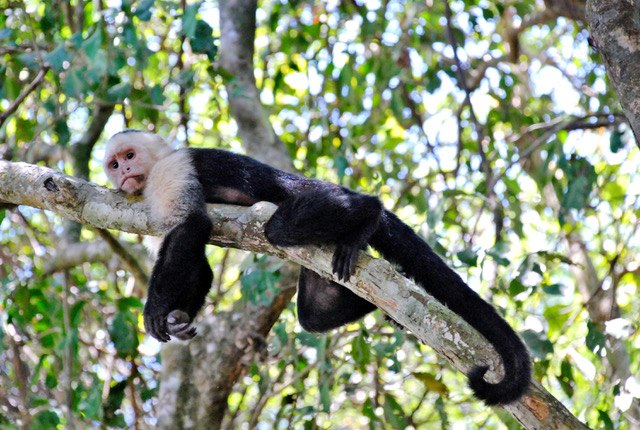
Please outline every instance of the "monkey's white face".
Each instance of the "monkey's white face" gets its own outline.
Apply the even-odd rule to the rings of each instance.
[[[105,171],[108,177],[113,184],[124,192],[131,194],[138,194],[142,192],[145,187],[149,173],[158,160],[151,154],[147,146],[136,142],[132,142],[127,139],[121,139],[108,146],[108,152],[105,156]]]

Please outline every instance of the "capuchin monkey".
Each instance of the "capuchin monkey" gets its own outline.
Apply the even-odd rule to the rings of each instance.
[[[358,252],[370,245],[438,300],[460,316],[483,335],[502,357],[505,377],[497,384],[487,383],[483,377],[489,366],[475,366],[469,373],[470,386],[477,397],[490,405],[510,403],[517,400],[526,392],[531,380],[531,363],[526,347],[517,335],[495,309],[467,286],[461,278],[439,258],[427,244],[393,214],[385,209],[378,198],[357,193],[335,184],[298,176],[273,168],[249,157],[221,150],[188,148],[173,150],[159,135],[135,130],[126,130],[112,136],[106,147],[104,169],[110,181],[125,193],[142,194],[150,209],[153,225],[169,230],[162,242],[149,284],[148,295],[144,310],[145,331],[164,343],[172,336],[182,340],[192,338],[197,333],[191,323],[203,305],[214,277],[205,255],[205,246],[211,236],[212,224],[206,212],[206,203],[221,203],[249,206],[260,201],[274,202],[279,207],[265,226],[265,236],[275,246],[332,244],[336,246],[332,262],[333,271],[340,280],[348,280],[354,271]],[[302,267],[298,287],[298,316],[301,326],[310,332],[323,332],[360,319],[376,307],[350,290]]]

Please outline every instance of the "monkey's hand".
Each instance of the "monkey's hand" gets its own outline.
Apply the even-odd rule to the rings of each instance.
[[[196,334],[196,328],[191,325],[192,320],[186,312],[179,310],[172,310],[166,318],[167,326],[167,332],[171,335],[176,337],[181,340],[187,340],[193,338]]]
[[[340,280],[348,281],[354,271],[358,253],[361,247],[359,246],[338,244],[332,260],[332,265],[333,273],[337,275]]]

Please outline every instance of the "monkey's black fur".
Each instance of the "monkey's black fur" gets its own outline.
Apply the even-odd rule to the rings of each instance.
[[[271,243],[281,246],[330,243],[337,246],[332,263],[334,272],[342,279],[348,279],[353,272],[358,251],[370,244],[438,300],[450,308],[481,333],[496,349],[503,361],[505,378],[498,384],[485,383],[483,376],[489,367],[477,366],[469,372],[470,385],[477,397],[490,405],[508,403],[519,399],[526,391],[530,383],[531,368],[529,355],[522,341],[493,308],[465,284],[462,279],[439,258],[426,243],[392,213],[384,209],[380,201],[375,197],[359,194],[338,185],[288,174],[248,157],[214,149],[182,149],[189,152],[197,177],[196,190],[189,188],[189,194],[196,194],[191,212],[182,223],[172,229],[163,242],[149,286],[149,296],[144,313],[146,330],[160,341],[168,341],[171,335],[184,339],[192,338],[196,331],[189,325],[203,304],[212,280],[212,273],[204,255],[204,248],[211,231],[211,223],[206,215],[205,202],[250,205],[259,201],[270,201],[280,206],[265,227],[265,234]],[[322,278],[314,272],[304,269],[300,273],[298,296],[298,313],[301,326],[310,331],[322,332],[356,320],[373,310],[375,306],[338,284]]]

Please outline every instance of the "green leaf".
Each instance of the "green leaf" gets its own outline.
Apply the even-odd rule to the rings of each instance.
[[[509,284],[509,296],[514,297],[519,294],[523,292],[528,290],[529,289],[525,286],[517,279],[518,278],[512,280]]]
[[[321,399],[322,407],[322,411],[324,412],[328,412],[330,411],[331,403],[331,398],[330,387],[327,381],[320,383],[319,390]]]
[[[426,87],[427,92],[429,93],[433,93],[437,90],[442,86],[442,82],[440,78],[439,78],[437,74],[431,74],[429,78]]]
[[[25,67],[30,68],[28,69],[34,70],[38,69],[39,65],[35,53],[22,53],[24,54],[20,54],[15,57],[18,61],[21,64]]]
[[[347,169],[348,165],[348,160],[343,156],[339,155],[337,156],[336,156],[334,165],[337,171],[338,177],[339,182],[342,182],[344,178],[346,169]]]
[[[610,148],[611,152],[615,153],[617,152],[624,147],[624,143],[622,140],[622,136],[623,134],[617,130],[615,130],[610,133]]]
[[[187,6],[184,12],[182,19],[182,31],[187,37],[192,38],[194,37],[196,33],[197,23],[196,16],[202,2],[198,2]]]
[[[36,414],[31,424],[31,430],[49,430],[55,428],[60,424],[60,419],[56,412],[52,410],[45,410]]]
[[[442,396],[440,396],[436,399],[435,406],[435,407],[438,412],[439,417],[440,419],[441,429],[446,430],[450,428],[448,419],[448,415],[446,411],[444,401]]]
[[[69,143],[70,139],[70,131],[66,122],[67,121],[57,121],[54,126],[54,130],[57,135],[58,139],[58,143],[63,146],[65,146]]]
[[[399,119],[403,118],[404,101],[403,100],[400,91],[396,89],[392,91],[392,94],[390,102],[390,107],[395,117]]]
[[[428,391],[437,393],[441,396],[448,397],[449,392],[447,386],[435,375],[431,373],[423,372],[416,372],[412,374],[414,377],[424,384],[425,387]]]
[[[162,106],[165,100],[165,97],[163,93],[163,89],[161,85],[156,85],[151,88],[146,88],[151,91],[149,91],[151,99],[152,104],[156,106]]]
[[[70,46],[72,49],[72,51],[80,48],[84,40],[81,32],[77,32],[72,35],[67,41],[67,43],[71,45]]]
[[[566,216],[571,209],[581,209],[586,206],[597,179],[597,175],[593,166],[584,158],[573,155],[569,158],[561,158],[558,163],[559,168],[562,169],[566,176],[567,187],[562,197],[561,208],[559,215],[559,222],[564,225],[564,220]]]
[[[277,293],[276,283],[280,278],[279,274],[268,270],[258,269],[259,270],[254,270],[248,274],[241,277],[241,290],[243,297],[251,303],[257,304],[260,303],[268,303],[273,295]]]
[[[488,21],[493,19],[493,18],[495,14],[491,7],[483,7],[482,10],[482,14],[484,19]]]
[[[546,359],[547,355],[553,352],[553,344],[548,340],[544,334],[536,332],[530,330],[526,330],[522,335],[523,339],[528,347],[533,356],[542,360]]]
[[[65,63],[69,62],[71,57],[64,47],[64,43],[61,43],[57,48],[49,53],[45,57],[45,61],[51,65],[52,71],[59,73],[63,72]]]
[[[126,43],[130,46],[135,47],[137,47],[138,43],[138,40],[135,28],[131,22],[127,22],[124,27],[124,39]]]
[[[565,330],[565,325],[572,314],[571,308],[563,304],[553,306],[549,306],[545,308],[543,314],[548,323],[549,327],[548,335],[553,337],[557,335],[560,335],[563,330]]]
[[[461,251],[456,254],[459,260],[466,265],[471,267],[475,267],[477,266],[478,256],[476,252],[475,252],[471,249],[468,249]]]
[[[102,35],[102,31],[100,27],[96,27],[95,31],[82,43],[81,48],[87,56],[91,61],[95,60],[97,54],[102,44],[103,39]]]
[[[78,69],[73,69],[68,71],[64,80],[62,86],[66,95],[72,97],[79,99],[81,98],[84,91],[84,87],[85,81],[82,75],[82,70]]]
[[[134,297],[125,297],[118,300],[116,304],[119,311],[122,312],[126,312],[138,310],[142,310],[143,306],[142,302],[138,298]]]
[[[108,101],[113,102],[120,102],[126,98],[130,95],[131,87],[129,83],[124,83],[124,82],[116,85],[112,87],[107,90],[107,95]]]
[[[108,71],[107,56],[106,52],[104,50],[100,49],[98,53],[92,62],[88,66],[87,75],[87,79],[88,83],[93,84],[97,84],[101,83],[104,79]]]
[[[56,25],[56,17],[58,11],[54,11],[55,5],[54,7],[54,2],[44,2],[45,8],[44,15],[40,21],[40,28],[44,34],[48,34],[50,30],[54,29]]]
[[[123,357],[136,355],[136,351],[138,344],[137,330],[130,317],[130,314],[123,312],[118,312],[114,318],[113,321],[108,330],[111,338],[117,351],[119,356]]]
[[[48,389],[52,389],[56,388],[58,384],[57,375],[53,372],[48,372],[45,378],[45,385]]]
[[[613,430],[616,428],[615,427],[609,415],[606,411],[599,409],[598,410],[598,417],[599,421],[604,426],[600,427],[605,430]]]
[[[573,373],[573,367],[566,358],[561,362],[561,373],[558,377],[558,380],[563,390],[568,397],[572,397],[574,393],[574,389],[575,383]]]
[[[620,183],[616,181],[608,181],[601,190],[601,194],[604,200],[615,202],[618,201],[622,201],[626,196],[626,191],[624,187]]]
[[[366,372],[366,366],[370,364],[371,360],[371,348],[366,339],[362,331],[357,337],[355,337],[352,343],[352,350],[351,354],[355,362],[358,366],[361,372]]]
[[[486,251],[486,254],[492,257],[499,265],[504,266],[509,266],[510,260],[506,257],[508,254],[510,249],[508,243],[500,242],[490,249]]]
[[[445,256],[448,254],[448,250],[439,242],[435,236],[430,236],[428,237],[427,238],[427,242],[430,247],[439,255],[441,256]]]
[[[376,422],[379,421],[375,413],[375,412],[372,401],[368,396],[364,403],[362,408],[362,412],[363,416],[367,417],[371,420]]]
[[[134,14],[136,17],[142,21],[150,21],[152,14],[151,8],[154,4],[156,0],[143,0],[136,8]]]
[[[300,342],[303,346],[318,347],[322,341],[322,337],[319,337],[313,334],[306,331],[302,331],[295,336]]]
[[[402,408],[397,401],[393,396],[389,394],[385,394],[384,399],[385,399],[383,407],[385,417],[390,424],[391,428],[398,429],[403,429],[408,426],[408,422],[405,414]]]
[[[440,222],[442,222],[444,216],[445,198],[438,199],[436,207],[431,207],[427,213],[427,224],[432,231],[438,226]]]
[[[80,399],[77,409],[90,419],[95,420],[100,420],[102,417],[102,385],[97,383],[96,383],[88,388],[88,394]]]
[[[3,92],[3,97],[9,100],[15,100],[20,94],[21,89],[18,83],[14,79],[10,78],[6,78],[3,82],[2,88]]]
[[[595,353],[601,350],[605,347],[606,343],[606,339],[604,333],[597,327],[598,326],[590,321],[587,323],[588,333],[586,339],[586,344],[589,349]]]
[[[543,292],[548,295],[562,295],[563,285],[559,284],[555,284],[547,285],[543,287]]]

